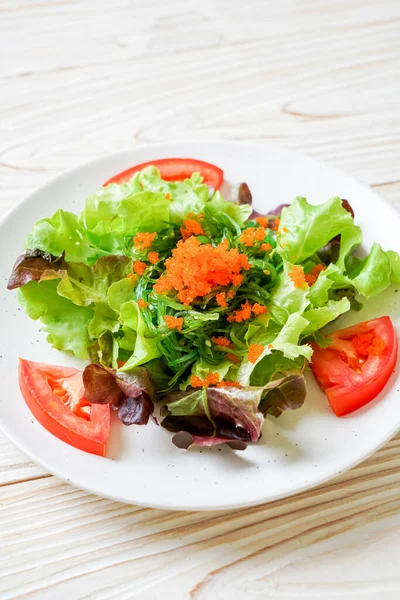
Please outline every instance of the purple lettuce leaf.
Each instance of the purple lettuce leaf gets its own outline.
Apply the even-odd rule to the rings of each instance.
[[[354,211],[352,207],[347,199],[342,199],[342,205],[344,209],[352,215],[352,216],[354,220],[355,215]]]
[[[83,382],[85,390],[85,396],[89,403],[111,404],[118,409],[118,416],[125,425],[142,425],[147,423],[154,410],[153,398],[154,394],[153,384],[147,370],[143,367],[134,368],[130,372],[120,373],[112,369],[95,364],[89,364],[83,372]]]
[[[205,437],[197,436],[185,431],[180,431],[175,433],[172,439],[173,444],[179,448],[184,449],[188,449],[192,445],[204,447],[209,447],[223,444],[237,450],[245,450],[247,446],[246,442],[239,440],[229,440],[225,438],[211,437],[213,436]]]
[[[250,388],[237,388],[233,387],[215,388],[211,387],[206,389],[191,389],[186,392],[170,394],[167,398],[168,403],[160,410],[163,417],[162,426],[175,433],[186,432],[192,437],[191,443],[199,445],[212,445],[227,442],[239,442],[244,443],[257,441],[260,435],[263,422],[263,415],[258,411],[259,395]],[[179,437],[173,439],[174,442],[180,441]],[[187,441],[191,440],[186,435]]]
[[[62,270],[66,269],[66,264],[63,255],[58,256],[36,249],[34,250],[27,250],[23,255],[19,256],[14,265],[8,283],[7,288],[10,290],[21,287],[30,281],[40,281],[44,272],[51,270]]]
[[[92,404],[111,404],[115,407],[118,407],[124,395],[116,380],[115,372],[111,369],[106,368],[93,363],[87,366],[83,372],[83,383],[85,391],[85,398]]]
[[[238,191],[238,203],[241,205],[246,204],[251,205],[252,203],[252,196],[251,192],[247,183],[244,182],[240,184]]]
[[[262,399],[259,408],[264,415],[270,414],[277,418],[286,410],[294,410],[300,408],[303,404],[306,394],[305,380],[303,374],[298,372],[294,372],[278,379],[270,381],[263,389]]]
[[[263,216],[266,216],[268,220],[268,226],[270,229],[274,227],[274,223],[276,219],[280,217],[283,208],[287,207],[290,205],[288,204],[281,204],[272,210],[269,210],[267,214],[265,215],[254,210],[253,211],[249,218],[252,219]]]
[[[154,405],[150,397],[147,394],[143,393],[136,397],[124,396],[118,408],[118,416],[122,423],[126,425],[134,425],[132,424],[140,425],[147,424],[149,419],[153,415]]]
[[[270,382],[264,387],[251,386],[242,388],[231,387],[199,389],[190,389],[185,392],[173,393],[167,396],[167,403],[161,410],[161,414],[164,418],[161,423],[163,427],[174,433],[173,443],[181,448],[187,448],[191,445],[208,446],[225,443],[237,449],[244,449],[247,443],[255,442],[260,438],[264,417],[268,414],[278,417],[283,411],[296,409],[302,406],[306,394],[303,374],[297,371]]]

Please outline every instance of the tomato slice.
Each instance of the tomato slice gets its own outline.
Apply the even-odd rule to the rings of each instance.
[[[199,160],[187,158],[168,158],[150,161],[132,167],[112,177],[103,184],[103,187],[111,183],[116,183],[120,184],[130,180],[134,174],[146,167],[152,165],[157,167],[160,171],[162,179],[169,181],[181,181],[187,178],[190,178],[193,173],[200,172],[204,179],[204,183],[210,186],[216,190],[221,186],[224,175],[223,171],[215,165]]]
[[[110,431],[110,405],[89,404],[84,397],[84,391],[82,379],[82,371],[72,368],[44,364],[20,359],[19,368],[19,383],[22,394],[26,402],[36,419],[51,433],[63,441],[81,450],[99,455],[104,456],[106,444]]]
[[[316,344],[312,344],[314,351],[311,364],[312,370],[319,384],[327,396],[332,408],[337,416],[343,416],[360,408],[375,398],[383,389],[395,367],[397,357],[398,343],[391,319],[387,316],[376,319],[370,320],[336,332],[327,337],[331,344],[326,348],[322,348]]]

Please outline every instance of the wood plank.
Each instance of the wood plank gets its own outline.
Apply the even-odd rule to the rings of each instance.
[[[374,529],[374,521],[396,515],[394,523],[400,523],[400,435],[379,452],[361,465],[324,486],[289,499],[238,511],[187,513],[138,508],[95,497],[60,482],[54,478],[22,483],[0,489],[2,509],[2,545],[4,554],[0,569],[0,587],[3,599],[66,597],[71,594],[74,599],[93,597],[105,599],[138,597],[143,598],[170,597],[187,598],[191,589],[193,598],[232,598],[232,586],[245,586],[246,573],[252,572],[252,597],[271,588],[270,578],[286,578],[285,570],[295,568],[297,577],[301,564],[321,553],[336,553],[339,547],[349,551],[354,540],[352,529],[361,528],[361,536],[372,537],[382,547],[382,536],[391,540],[392,548],[396,540],[388,523]],[[329,542],[333,536],[341,536],[343,540],[333,545]],[[314,574],[315,585],[323,588],[323,582]]]
[[[16,448],[4,435],[0,433],[0,487],[2,486],[11,484],[15,482],[24,481],[42,477],[46,475],[46,471],[34,463],[25,455]]]
[[[400,122],[397,104],[400,82],[393,74],[398,71],[400,59],[397,51],[399,4],[395,1],[385,3],[385,13],[372,6],[363,11],[365,3],[357,0],[350,6],[343,0],[334,4],[342,20],[332,18],[332,5],[322,2],[300,8],[293,2],[282,2],[279,7],[267,12],[256,2],[251,12],[240,2],[226,3],[213,3],[212,20],[207,5],[197,9],[191,3],[182,14],[182,2],[173,2],[153,16],[154,2],[137,7],[134,16],[125,2],[117,3],[111,15],[90,5],[38,3],[26,11],[5,10],[0,26],[1,37],[16,51],[7,53],[4,60],[2,109],[5,116],[0,141],[0,187],[6,190],[2,200],[8,207],[26,192],[59,171],[99,155],[147,142],[181,138],[219,138],[276,142],[323,159],[371,183],[396,180],[398,176]],[[118,21],[120,45],[109,32],[113,20]],[[91,42],[83,47],[76,41],[89,30]],[[141,27],[132,31],[132,18],[141,22]],[[63,19],[63,27],[57,27],[57,18]],[[281,45],[284,38],[290,39],[290,45]],[[140,80],[140,94],[136,91],[138,76]],[[48,53],[48,44],[53,45],[55,51]]]

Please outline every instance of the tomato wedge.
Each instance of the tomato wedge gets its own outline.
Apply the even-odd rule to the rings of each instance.
[[[386,316],[360,323],[354,326],[336,332],[327,337],[331,343],[327,348],[323,348],[316,344],[312,344],[314,352],[311,364],[312,370],[319,384],[327,396],[332,408],[337,416],[343,416],[360,408],[372,400],[382,391],[395,367],[398,349],[398,341],[390,318]]]
[[[204,183],[210,186],[216,190],[221,186],[224,175],[223,171],[215,165],[199,160],[187,158],[168,158],[150,161],[132,167],[112,177],[103,184],[103,187],[111,183],[116,183],[120,184],[130,180],[134,174],[146,167],[152,165],[157,167],[160,171],[162,179],[169,181],[181,181],[187,178],[190,178],[193,173],[200,172],[204,179]]]
[[[70,368],[39,363],[20,359],[19,368],[19,383],[22,394],[26,402],[36,419],[51,433],[63,441],[81,450],[99,455],[104,456],[106,444],[110,431],[110,405],[89,404],[84,397],[82,378],[82,371]]]

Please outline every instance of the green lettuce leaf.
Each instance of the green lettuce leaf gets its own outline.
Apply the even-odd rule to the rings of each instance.
[[[288,261],[300,263],[310,257],[340,233],[341,237],[340,253],[337,263],[343,269],[345,259],[352,249],[361,243],[362,237],[360,228],[356,226],[350,213],[344,209],[340,197],[334,197],[320,205],[314,205],[308,204],[305,198],[297,197],[289,207],[283,209],[281,215],[280,228],[282,232],[278,239],[278,250],[282,257]]]
[[[78,217],[74,214],[60,209],[50,218],[45,218],[37,221],[32,231],[25,240],[25,249],[38,249],[56,256],[65,253],[65,260],[71,262],[83,262],[89,264],[94,262],[101,256],[107,254],[88,239],[87,232],[83,226],[79,223]]]
[[[343,270],[335,264],[331,263],[326,270],[320,273],[315,283],[310,288],[308,294],[308,298],[314,307],[322,307],[328,302],[331,293],[336,290],[347,289],[354,289],[353,283],[349,277],[343,273]]]
[[[122,350],[126,350],[131,354],[134,350],[136,345],[137,333],[133,330],[126,326],[122,326],[118,332],[117,338],[119,346]]]
[[[194,173],[191,178],[183,181],[173,182],[168,182],[161,179],[159,171],[156,167],[148,167],[139,173],[138,179],[145,189],[153,192],[167,194],[171,195],[171,201],[169,206],[170,212],[170,222],[180,226],[189,213],[197,214],[202,213],[209,198],[209,190],[208,186],[202,183],[202,178],[199,173]]]
[[[349,299],[345,297],[339,300],[329,300],[324,306],[316,307],[312,307],[306,310],[303,314],[304,318],[308,320],[308,324],[302,333],[303,337],[310,335],[321,329],[329,323],[336,319],[336,318],[350,310],[351,306]]]
[[[389,259],[391,268],[391,282],[394,283],[400,283],[400,257],[398,253],[394,251],[390,250],[386,252],[386,254]]]
[[[251,375],[250,380],[250,385],[255,386],[262,387],[271,381],[276,379],[280,379],[284,376],[290,373],[302,373],[306,364],[305,358],[301,356],[295,359],[286,358],[282,351],[275,351],[270,354],[265,356],[258,362]]]
[[[212,218],[226,226],[226,227],[235,231],[236,231],[239,236],[242,228],[252,212],[252,207],[247,204],[240,205],[225,200],[219,191],[217,191],[206,205],[205,208],[204,213],[206,217]]]
[[[149,330],[144,319],[141,311],[134,299],[121,305],[120,311],[120,320],[122,324],[135,332],[137,336],[134,350],[132,355],[126,363],[120,370],[124,372],[129,370],[137,366],[142,365],[151,360],[161,356],[161,352],[157,343],[157,339]]]
[[[166,227],[170,214],[170,201],[166,199],[165,194],[146,191],[137,191],[142,189],[135,177],[129,182],[121,185],[111,184],[102,188],[87,198],[84,210],[81,215],[80,222],[85,229],[88,237],[94,245],[111,254],[127,253],[132,244],[131,239],[138,230],[145,231],[157,232]]]
[[[309,289],[307,285],[300,287],[296,287],[288,274],[293,268],[292,264],[285,260],[283,262],[283,271],[280,273],[278,285],[273,289],[270,301],[271,303],[271,311],[272,315],[280,324],[284,324],[293,313],[302,314],[310,304],[308,296]]]
[[[93,316],[93,312],[90,308],[76,305],[67,299],[60,296],[57,292],[57,280],[40,282],[31,281],[19,289],[19,300],[22,307],[31,319],[40,319],[44,326],[44,331],[48,333],[47,341],[58,350],[72,351],[78,358],[86,359],[88,355],[89,337],[88,328]]]
[[[299,344],[299,340],[308,326],[308,320],[299,314],[294,313],[290,316],[285,325],[273,342],[273,348],[282,352],[286,358],[295,359],[301,356],[310,361],[312,354],[312,350],[310,346],[306,344]]]
[[[307,319],[296,312],[290,315],[282,329],[277,333],[274,325],[263,330],[261,328],[251,339],[251,344],[259,344],[264,346],[264,351],[253,364],[246,357],[238,368],[237,379],[244,386],[249,385],[250,379],[257,364],[267,356],[277,350],[281,352],[287,359],[294,360],[300,357],[310,360],[312,355],[312,348],[307,344],[300,344],[300,338],[309,323]]]
[[[133,300],[135,295],[134,290],[137,284],[137,278],[124,278],[117,281],[110,285],[107,296],[110,307],[115,311],[120,312],[121,306],[128,301]]]
[[[57,288],[58,294],[70,300],[75,304],[82,306],[88,306],[92,304],[104,303],[108,303],[108,294],[110,286],[115,282],[127,277],[128,274],[132,273],[132,260],[128,257],[121,255],[112,255],[99,258],[93,266],[89,266],[82,263],[67,263],[64,268],[57,270],[53,269],[45,271],[40,280],[56,279],[61,278]]]
[[[392,283],[400,282],[399,275],[400,258],[394,251],[384,252],[379,244],[375,243],[372,247],[370,254],[363,260],[349,276],[354,286],[358,292],[367,298],[377,295],[386,289]]]
[[[116,369],[119,352],[119,346],[117,340],[115,339],[110,331],[106,331],[88,347],[88,358],[92,363],[96,363]]]
[[[118,315],[107,303],[102,302],[94,306],[93,317],[90,323],[89,322],[88,332],[91,338],[97,338],[99,337],[108,331],[115,332],[119,330],[120,326]]]

